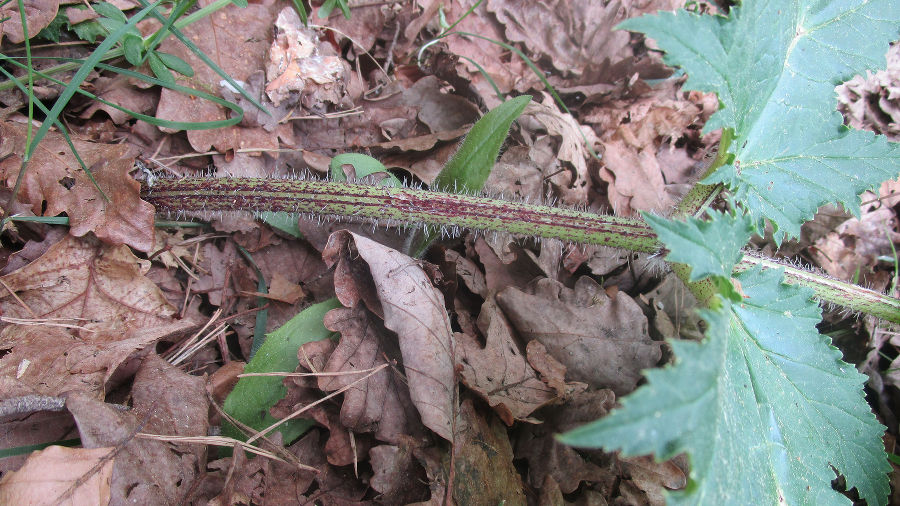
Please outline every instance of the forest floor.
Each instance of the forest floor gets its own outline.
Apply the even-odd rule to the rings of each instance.
[[[326,20],[309,14],[317,28],[303,28],[291,4],[266,0],[240,8],[230,5],[182,29],[194,44],[272,113],[259,111],[173,36],[158,48],[189,63],[195,75],[177,82],[232,101],[244,108],[244,119],[231,127],[184,131],[141,121],[107,104],[76,95],[61,116],[77,151],[111,201],[104,202],[58,129],[51,129],[34,153],[9,214],[68,217],[68,226],[22,221],[7,223],[0,248],[0,449],[65,441],[66,445],[0,459],[0,496],[17,503],[256,504],[615,504],[664,504],[663,492],[687,486],[688,462],[682,455],[666,462],[562,446],[553,436],[602,417],[643,382],[641,371],[673,360],[666,340],[702,337],[691,294],[659,261],[625,251],[468,232],[435,243],[421,262],[402,254],[409,230],[309,218],[267,223],[241,213],[199,217],[194,226],[153,226],[154,220],[192,216],[159,216],[140,196],[138,179],[187,175],[326,178],[334,155],[359,152],[375,157],[405,183],[429,186],[477,119],[509,96],[534,96],[514,126],[484,190],[488,193],[632,217],[643,211],[667,214],[697,179],[717,146],[719,132],[702,134],[703,125],[718,106],[715,96],[681,89],[684,78],[666,66],[650,40],[612,27],[627,18],[682,6],[676,0],[570,1],[571,10],[546,8],[545,2],[487,0],[466,15],[474,0],[351,2],[349,20],[336,8]],[[894,289],[900,201],[896,180],[865,196],[859,219],[839,208],[826,208],[777,254],[882,292]],[[889,451],[898,432],[900,341],[876,321],[827,308],[820,328],[869,379],[867,396],[886,432]],[[159,120],[185,123],[224,120],[232,114],[218,104],[113,72],[94,70],[81,87],[106,101]],[[837,91],[848,124],[900,139],[900,46],[892,48],[887,70],[858,77]],[[103,31],[96,12],[53,0],[41,0],[26,16],[36,56],[84,59],[94,47],[79,40]],[[0,203],[10,201],[25,152],[28,101],[16,90],[0,91]],[[256,420],[250,434],[289,414],[301,418],[257,440],[262,457],[231,441],[222,405]],[[252,353],[267,333],[267,353],[289,351],[255,367],[313,375],[263,378],[226,402]],[[539,76],[516,53],[485,39],[456,34],[421,49],[442,30],[441,19],[464,31],[513,45],[529,56],[569,109],[562,111]],[[4,22],[2,53],[23,55],[22,30]],[[297,51],[312,51],[299,72],[281,74],[277,63]],[[49,105],[62,86],[38,80],[35,95]],[[422,392],[423,379],[445,376],[451,364],[441,392]],[[405,277],[377,266],[400,261],[416,267]],[[129,17],[140,7],[131,0],[114,0]],[[775,255],[774,242],[757,237],[755,247]],[[145,36],[160,26],[148,20],[137,25]],[[442,325],[453,331],[445,339],[432,335]],[[1,17],[19,20],[12,2]]]

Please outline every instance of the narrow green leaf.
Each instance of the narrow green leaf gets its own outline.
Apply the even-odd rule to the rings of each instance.
[[[310,342],[330,338],[336,335],[324,327],[322,323],[325,312],[341,306],[337,299],[331,299],[305,309],[278,329],[271,333],[245,368],[245,373],[280,372],[293,372],[298,364],[297,353],[301,345]],[[287,394],[282,377],[249,377],[240,379],[226,399],[223,407],[227,414],[258,431],[264,429],[277,421],[269,412],[270,408]],[[282,433],[285,444],[292,442],[313,424],[311,420],[295,419],[282,424],[277,430]],[[242,432],[232,425],[225,423],[223,427],[223,434],[241,440],[247,440]]]
[[[93,5],[93,10],[102,16],[109,19],[121,22],[123,24],[127,23],[127,18],[123,11],[114,5],[108,2],[100,2]]]
[[[643,32],[667,52],[664,62],[682,67],[689,77],[684,88],[716,92],[723,107],[703,127],[706,132],[721,128],[734,130],[730,151],[735,158],[702,182],[707,184],[724,183],[747,208],[759,230],[767,218],[776,228],[775,238],[798,237],[802,223],[810,219],[821,205],[831,202],[841,203],[846,209],[858,214],[860,193],[900,174],[900,149],[880,135],[844,128],[842,116],[836,111],[836,85],[871,69],[884,68],[889,43],[900,36],[900,0],[821,0],[801,2],[780,1],[748,1],[731,8],[729,17],[702,16],[684,11],[666,12],[625,21],[619,28]]]
[[[621,401],[624,407],[597,421],[562,435],[563,443],[586,447],[602,447],[609,451],[621,449],[625,455],[652,454],[665,460],[685,451],[691,463],[690,482],[686,490],[669,495],[669,504],[795,504],[802,505],[851,504],[850,500],[831,488],[836,468],[870,505],[885,503],[889,489],[886,472],[890,471],[881,439],[884,429],[876,420],[864,398],[862,387],[867,378],[841,359],[841,354],[816,329],[821,310],[809,300],[811,290],[782,284],[782,271],[756,269],[737,275],[748,298],[741,304],[724,303],[718,311],[703,310],[701,314],[710,325],[704,342],[670,341],[677,359],[674,365],[646,372],[648,383]]]
[[[460,192],[481,190],[491,171],[512,124],[520,115],[532,98],[528,94],[511,99],[485,114],[472,128],[460,148],[438,175],[432,185],[435,189]]]
[[[164,63],[166,67],[187,77],[194,77],[194,72],[191,66],[185,61],[178,56],[160,51],[154,51],[153,53]]]
[[[735,266],[742,257],[741,248],[746,245],[754,230],[752,219],[742,212],[740,214],[722,213],[710,211],[708,221],[690,217],[685,221],[669,220],[643,212],[643,217],[656,233],[658,238],[666,247],[668,251],[666,259],[672,262],[688,264],[692,266],[690,281],[694,282],[712,276],[730,278]]]

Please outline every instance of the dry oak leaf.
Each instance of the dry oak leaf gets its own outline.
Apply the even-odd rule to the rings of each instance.
[[[113,468],[112,452],[116,449],[110,447],[87,449],[51,446],[43,450],[32,453],[18,471],[6,473],[0,481],[0,504],[41,506],[46,505],[107,505],[110,501],[110,485]]]
[[[377,314],[383,312],[385,326],[397,334],[405,372],[410,388],[410,396],[421,417],[424,425],[446,440],[453,440],[452,427],[455,393],[455,376],[453,358],[452,332],[442,293],[434,287],[418,261],[369,239],[343,230],[332,234],[322,256],[329,265],[339,264],[335,272],[335,286],[364,283],[364,279],[352,281],[340,279],[341,275],[352,270],[347,265],[360,265],[360,257],[368,267],[378,301],[366,301],[369,309]],[[336,289],[339,300],[347,306],[355,306],[360,298],[350,298]]]
[[[268,5],[253,3],[243,8],[230,4],[208,16],[185,27],[182,31],[226,73],[239,82],[248,82],[250,75],[264,68],[265,59],[278,6],[273,2]],[[274,149],[279,148],[277,138],[261,127],[249,128],[233,126],[227,128],[186,131],[189,142],[197,152],[207,152],[213,146],[221,152],[246,148]],[[157,118],[175,121],[215,121],[227,119],[227,113],[225,109],[217,104],[164,88],[161,92],[156,114]],[[196,74],[191,78],[177,77],[179,84],[208,92],[212,90],[222,90],[222,77],[205,64],[189,49],[174,38],[169,38],[161,44],[160,50],[178,56],[191,65]],[[202,7],[212,2],[202,1],[197,4]]]
[[[128,174],[133,168],[133,156],[128,155],[128,147],[121,144],[102,144],[73,140],[73,144],[84,162],[109,200],[105,200],[80,166],[61,135],[51,131],[38,145],[29,163],[18,197],[21,202],[30,204],[36,214],[46,202],[45,216],[55,216],[65,211],[70,221],[70,234],[79,237],[92,232],[103,241],[115,244],[127,244],[140,251],[148,252],[153,248],[154,232],[154,207],[140,199],[140,184]],[[0,176],[10,188],[16,184],[25,147],[25,126],[7,122],[0,124],[0,136],[2,140],[2,156],[7,156],[0,164]]]
[[[387,367],[345,391],[340,416],[341,424],[355,432],[373,432],[379,440],[396,444],[409,437],[423,437],[424,431],[406,385],[395,371]],[[332,376],[323,376],[318,379],[319,388],[327,392],[338,390],[359,380],[362,373],[354,373],[378,367],[386,363],[385,356],[397,358],[400,354],[397,343],[362,304],[353,309],[339,308],[328,312],[324,319],[324,327],[341,334],[341,339],[329,358],[323,372],[341,374]]]
[[[18,300],[11,297],[7,290],[0,299],[0,308],[5,316],[20,318],[67,318],[80,319],[81,325],[94,331],[102,329],[130,332],[173,323],[177,309],[167,302],[160,289],[143,275],[149,267],[148,261],[138,259],[128,247],[103,244],[93,237],[77,238],[69,236],[51,247],[39,258],[30,264],[1,278],[5,289],[17,293]]]
[[[129,412],[121,410],[79,392],[73,392],[67,396],[66,407],[76,420],[83,447],[88,448],[119,446],[113,468],[111,487],[111,503],[116,504],[167,505],[181,503],[197,475],[196,463],[193,458],[181,456],[181,452],[164,442],[134,437],[141,428],[142,419]],[[153,406],[144,406],[145,412]]]
[[[556,0],[524,3],[506,0],[488,0],[487,9],[496,15],[499,22],[504,25],[507,40],[522,42],[532,54],[544,54],[560,72],[577,72],[591,64],[607,59],[617,61],[634,56],[629,47],[630,37],[629,32],[612,30],[616,25],[631,16],[629,2],[598,2],[591,0]]]
[[[611,299],[593,279],[583,276],[576,283],[574,290],[567,288],[557,281],[542,279],[535,284],[530,294],[511,287],[497,294],[497,302],[522,338],[538,340],[556,360],[566,366],[569,379],[586,383],[596,388],[610,388],[621,396],[633,390],[640,379],[642,370],[656,365],[661,357],[660,343],[651,340],[648,333],[648,321],[638,305],[622,292]]]
[[[535,372],[525,359],[513,337],[511,328],[502,313],[494,304],[486,303],[482,311],[482,317],[489,319],[485,348],[481,346],[475,337],[460,333],[455,334],[457,349],[456,358],[463,382],[491,405],[504,423],[511,426],[515,420],[523,420],[535,410],[557,398],[556,392],[538,378]]]
[[[25,7],[25,18],[30,38],[34,37],[41,30],[49,25],[56,16],[60,2],[59,0],[31,0],[23,3]],[[18,7],[18,2],[7,2],[0,9],[0,30],[0,40],[5,35],[10,42],[16,44],[23,42],[25,37],[22,26],[20,13]]]
[[[527,481],[533,488],[541,487],[549,476],[556,482],[563,493],[570,493],[576,490],[582,481],[594,482],[594,488],[611,488],[617,478],[613,472],[585,459],[571,447],[560,443],[554,438],[556,434],[594,420],[606,415],[613,407],[615,402],[615,394],[609,390],[594,390],[576,394],[573,399],[561,406],[542,411],[544,423],[539,425],[533,424],[525,425],[517,438],[515,452],[516,458],[526,459],[528,463]]]

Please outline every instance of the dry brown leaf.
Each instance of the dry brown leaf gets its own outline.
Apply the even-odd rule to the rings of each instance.
[[[341,423],[354,432],[372,432],[379,440],[396,444],[408,437],[423,437],[424,431],[409,394],[409,390],[395,370],[387,368],[352,386],[345,391],[340,417]],[[319,388],[327,392],[338,390],[359,380],[362,373],[352,373],[375,368],[386,363],[385,357],[399,357],[400,353],[396,343],[383,327],[361,304],[354,309],[338,308],[327,313],[324,319],[325,327],[341,334],[340,342],[331,354],[323,372],[341,374],[336,376],[323,376],[318,379]]]
[[[883,134],[896,141],[900,136],[900,44],[893,44],[887,54],[887,68],[873,73],[869,73],[865,78],[858,75],[836,89],[838,95],[839,109],[846,117],[850,126],[859,129],[871,130]]]
[[[524,92],[534,87],[539,87],[539,79],[520,58],[510,53],[500,46],[479,38],[471,38],[463,36],[455,36],[444,39],[450,54],[469,57],[480,65],[489,75],[502,93],[508,93],[513,90]],[[473,33],[497,41],[505,40],[503,27],[496,22],[483,3],[470,13],[467,12],[475,5],[476,0],[462,0],[449,3],[443,2],[443,9],[446,19],[461,20],[455,27],[456,31]],[[476,66],[460,58],[457,68],[459,75],[469,81],[491,109],[501,102],[493,88],[487,80],[481,76]],[[425,9],[438,0],[419,0],[419,4]]]
[[[118,106],[140,113],[146,113],[152,109],[155,104],[155,99],[154,95],[136,86],[125,76],[117,76],[112,78],[106,77],[99,77],[91,82],[93,93],[100,98]],[[102,111],[108,114],[116,125],[120,125],[131,119],[132,116],[118,109],[94,99],[90,104],[78,117],[85,119],[91,118],[96,111]],[[76,10],[76,12],[93,13],[93,10]]]
[[[687,485],[687,478],[685,472],[672,461],[656,462],[652,456],[639,456],[627,458],[619,458],[625,471],[629,474],[633,483],[647,494],[647,498],[651,506],[666,506],[664,490],[681,490]]]
[[[263,69],[276,13],[280,6],[252,3],[245,8],[229,5],[184,28],[183,32],[225,72],[237,81],[246,83],[253,72]],[[244,128],[239,125],[222,129],[200,130],[189,130],[186,135],[192,147],[199,152],[207,152],[214,146],[219,152],[244,148],[274,149],[279,148],[277,138],[261,127]],[[227,113],[222,107],[212,102],[164,88],[161,92],[156,114],[157,118],[175,121],[213,121],[226,119]],[[178,56],[191,65],[196,73],[192,78],[177,77],[179,84],[215,94],[223,89],[221,76],[204,63],[192,52],[174,38],[169,38],[160,45],[160,50]],[[203,1],[198,4],[203,7],[211,2]]]
[[[176,311],[165,299],[159,289],[141,274],[141,263],[127,247],[103,245],[95,239],[80,239],[69,236],[53,246],[42,256],[25,267],[0,278],[20,299],[16,300],[6,292],[0,303],[0,308],[6,316],[22,318],[57,318],[62,320],[33,325],[10,325],[0,335],[0,347],[13,350],[0,359],[0,392],[3,396],[36,393],[55,395],[74,389],[102,393],[105,385],[120,364],[135,352],[173,333],[184,332],[195,324],[190,318],[174,319]],[[76,325],[76,329],[65,329],[57,324]]]
[[[116,504],[166,505],[181,502],[197,474],[196,463],[192,458],[183,459],[178,451],[160,441],[136,438],[134,434],[141,428],[142,420],[129,413],[75,391],[67,397],[66,405],[77,422],[82,443],[85,448],[120,447],[113,466],[111,501]]]
[[[356,262],[351,259],[358,256],[367,264],[379,302],[366,300],[367,306],[376,314],[383,311],[385,326],[397,333],[405,371],[410,387],[410,396],[420,415],[424,425],[445,439],[452,440],[452,427],[455,385],[452,334],[442,294],[431,283],[418,261],[364,237],[345,231],[339,231],[332,234],[322,256],[330,266],[340,262],[336,268],[335,282],[338,298],[346,306],[355,306],[361,298],[351,297],[337,289],[339,285],[367,283],[365,278],[357,280],[341,280]],[[365,267],[360,266],[352,269],[360,270]]]
[[[37,214],[45,203],[44,216],[54,216],[65,212],[70,220],[70,234],[81,237],[91,231],[102,240],[116,244],[127,244],[141,251],[150,251],[153,246],[154,208],[140,199],[140,185],[129,174],[133,167],[133,157],[128,154],[129,148],[122,144],[101,144],[72,140],[77,151],[110,201],[106,201],[81,168],[61,135],[51,132],[38,145],[29,164],[18,198],[21,202],[30,204]],[[24,125],[0,122],[0,135],[4,140],[4,155],[9,155],[0,164],[0,176],[10,188],[14,186],[20,169],[26,138]],[[6,139],[12,140],[8,145]]]
[[[593,481],[595,487],[611,489],[616,480],[616,475],[612,472],[584,459],[572,448],[556,441],[554,435],[598,419],[606,414],[614,407],[615,395],[611,390],[596,390],[576,394],[572,400],[552,410],[545,410],[544,424],[524,426],[516,444],[516,458],[525,458],[528,462],[528,483],[535,488],[541,487],[548,476],[556,482],[563,493],[570,493],[577,489],[581,481]]]
[[[545,2],[521,2],[506,0],[488,0],[487,9],[496,15],[498,20],[505,28],[506,40],[521,42],[529,49],[528,53],[544,55],[560,71],[567,73],[578,73],[590,64],[607,59],[618,61],[633,56],[629,46],[630,38],[629,32],[612,29],[619,23],[632,16],[630,2],[613,1],[607,2],[598,2],[590,0],[553,0]]]
[[[91,237],[80,238],[68,237],[49,248],[41,257],[24,267],[0,278],[9,290],[17,293],[19,301],[14,299],[5,289],[0,303],[4,315],[21,318],[67,318],[80,319],[77,323],[95,330],[117,330],[129,332],[172,323],[177,310],[167,302],[158,287],[143,276],[150,262],[138,259],[126,246],[106,245]],[[89,334],[82,331],[84,338]]]
[[[429,492],[426,486],[427,480],[424,470],[415,460],[411,448],[407,446],[380,445],[369,449],[370,463],[373,471],[373,475],[369,483],[372,488],[381,494],[377,499],[384,504],[406,504],[427,499]]]
[[[0,504],[41,506],[46,505],[105,505],[110,503],[110,483],[113,470],[112,452],[116,449],[108,447],[91,449],[69,448],[58,446],[51,446],[43,450],[32,453],[19,471],[6,473],[0,481]]]
[[[642,370],[656,365],[661,357],[660,345],[649,337],[647,320],[640,308],[631,298],[621,292],[612,300],[592,278],[581,277],[573,290],[549,279],[538,280],[531,294],[512,288],[497,293],[497,301],[520,335],[525,339],[536,339],[545,345],[550,355],[567,367],[569,379],[587,383],[596,388],[612,388],[619,396],[632,391],[641,377]]]
[[[535,410],[557,398],[556,392],[538,378],[535,372],[527,362],[514,339],[509,324],[504,316],[494,304],[486,303],[482,310],[481,319],[488,321],[485,345],[483,349],[475,337],[460,333],[455,334],[457,349],[456,358],[462,381],[471,389],[484,398],[506,424],[511,426],[515,420],[524,420]]]
[[[187,374],[180,369],[170,364],[153,352],[143,359],[135,377],[131,392],[134,405],[133,413],[143,422],[142,432],[178,436],[207,436],[209,427],[208,418],[209,413],[204,378]],[[177,445],[184,454],[193,454],[199,463],[205,459],[205,447],[198,445]]]
[[[30,37],[34,37],[38,32],[49,25],[56,16],[60,2],[60,0],[34,0],[23,3],[25,7],[25,19]],[[9,42],[16,44],[24,42],[24,34],[17,2],[7,2],[0,10],[0,31],[0,41],[5,34]]]
[[[471,399],[466,399],[461,404],[459,412],[459,423],[453,446],[455,469],[455,476],[453,484],[453,496],[458,505],[484,505],[509,504],[522,505],[526,503],[521,478],[512,462],[513,454],[506,428],[498,418],[491,416],[489,412],[483,416],[475,407]]]
[[[555,151],[556,158],[570,163],[574,169],[574,174],[558,174],[551,179],[560,189],[560,198],[567,204],[578,204],[586,201],[589,187],[588,161],[592,156],[588,147],[593,149],[599,141],[593,130],[589,127],[580,125],[571,115],[562,113],[549,95],[545,93],[542,103],[534,101],[529,103],[519,121],[523,128],[533,132],[546,131],[548,135],[554,138],[554,143],[558,143],[558,147]],[[535,141],[538,145],[543,137],[538,137]],[[548,138],[543,142],[549,142]]]

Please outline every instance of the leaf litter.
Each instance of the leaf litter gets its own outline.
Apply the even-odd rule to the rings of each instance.
[[[482,38],[453,34],[427,49],[416,66],[417,49],[476,2],[420,2],[352,5],[350,21],[337,12],[313,22],[335,29],[298,29],[294,10],[271,2],[227,7],[183,29],[186,35],[273,114],[262,114],[172,37],[159,48],[191,63],[195,77],[178,76],[179,83],[229,98],[245,109],[242,123],[225,129],[177,132],[134,120],[107,105],[76,100],[70,117],[75,145],[110,201],[106,202],[68,151],[62,136],[51,131],[34,156],[15,209],[22,214],[70,217],[68,236],[58,227],[19,222],[4,235],[0,344],[0,400],[64,398],[62,413],[28,408],[1,419],[5,446],[53,441],[77,431],[82,449],[55,446],[1,466],[0,498],[59,497],[103,503],[445,504],[448,497],[455,504],[663,504],[664,491],[686,487],[687,459],[620,458],[612,452],[574,450],[553,436],[604,416],[643,381],[641,371],[670,361],[666,338],[696,339],[701,333],[690,301],[644,259],[605,250],[464,234],[418,260],[403,253],[406,232],[299,218],[300,240],[251,219],[218,216],[205,231],[153,232],[153,209],[141,199],[131,175],[137,153],[160,162],[151,170],[172,175],[207,173],[274,177],[325,172],[333,155],[367,151],[407,181],[429,185],[479,115],[500,102],[478,64],[503,93],[529,93],[537,97],[516,124],[485,189],[495,193],[629,215],[645,210],[665,214],[702,171],[704,161],[719,139],[700,130],[717,106],[715,96],[681,91],[682,77],[672,77],[651,44],[610,27],[641,13],[674,8],[672,1],[586,3],[581,7],[486,0],[454,28],[515,45],[534,60],[574,113],[563,112],[520,57]],[[208,437],[226,418],[207,399],[223,404],[261,332],[272,334],[306,307],[335,297],[341,303],[321,320],[334,337],[298,346],[296,372],[316,376],[284,378],[285,396],[259,417],[277,419],[301,409],[311,428],[291,441],[275,431],[261,445],[278,458],[250,457],[243,449],[155,439],[143,435]],[[857,219],[842,215],[794,250],[837,278],[861,280],[879,289],[895,287],[897,184],[886,182]],[[230,113],[216,104],[98,72],[85,85],[102,98],[161,119],[199,121],[225,119]],[[897,136],[897,45],[887,70],[855,78],[837,91],[849,124]],[[889,434],[896,434],[897,337],[867,321],[852,322],[834,315],[830,321],[855,335],[873,335],[872,348],[859,344]],[[8,108],[0,124],[4,196],[14,184],[24,151],[24,117]],[[162,358],[197,333],[212,314],[212,337],[175,367]],[[277,63],[284,51],[303,47],[315,61],[297,61],[304,79],[288,85]],[[59,5],[49,1],[25,10],[31,36],[52,22]],[[23,39],[18,13],[11,3],[3,26],[4,48]],[[9,108],[24,103],[18,92],[3,92],[0,99]],[[256,267],[263,274],[269,294],[259,293]],[[255,327],[262,310],[268,318],[263,332]]]

